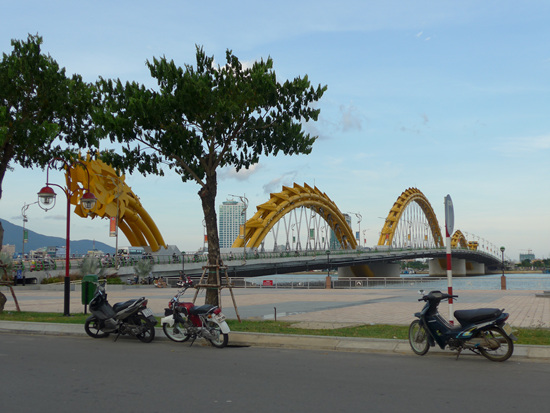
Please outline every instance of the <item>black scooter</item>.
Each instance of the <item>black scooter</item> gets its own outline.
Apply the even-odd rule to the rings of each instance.
[[[89,307],[92,314],[86,321],[84,327],[87,334],[93,338],[103,338],[109,336],[112,332],[117,334],[115,341],[121,335],[129,335],[137,337],[141,341],[147,343],[151,342],[155,336],[155,326],[157,321],[152,312],[147,306],[147,299],[144,297],[123,302],[117,303],[112,306],[107,302],[107,294],[105,291],[105,282],[98,285],[96,292],[93,298],[90,302]]]
[[[425,355],[430,347],[434,347],[436,342],[442,350],[447,346],[452,350],[458,350],[457,360],[463,350],[467,349],[475,353],[480,354],[492,361],[505,361],[512,355],[514,347],[512,342],[518,339],[513,335],[511,326],[505,322],[510,315],[497,308],[484,308],[468,310],[458,310],[454,312],[454,316],[460,325],[455,326],[450,324],[438,311],[439,302],[458,297],[437,291],[431,291],[418,300],[426,302],[421,312],[414,314],[418,319],[411,323],[409,329],[409,343],[414,353],[418,355]]]

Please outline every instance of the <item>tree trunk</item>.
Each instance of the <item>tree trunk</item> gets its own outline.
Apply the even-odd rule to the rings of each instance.
[[[217,190],[217,178],[215,172],[212,176],[207,176],[206,181],[206,185],[200,189],[199,194],[201,200],[205,219],[208,250],[208,266],[214,266],[221,265],[220,258],[219,238],[217,224],[217,217],[215,205]],[[218,288],[207,288],[205,303],[218,306]],[[208,285],[219,284],[218,272],[214,270],[209,272],[207,281]]]

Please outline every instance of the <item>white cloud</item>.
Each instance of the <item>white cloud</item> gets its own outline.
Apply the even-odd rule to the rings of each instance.
[[[237,172],[235,168],[225,168],[220,174],[220,179],[235,179],[241,181],[245,181],[249,179],[252,175],[256,173],[262,168],[260,164],[251,165],[248,169],[244,169],[244,168]]]
[[[357,108],[352,104],[347,106],[341,105],[340,108],[340,114],[341,116],[340,121],[340,125],[343,131],[346,132],[352,130],[362,130],[362,125],[361,116],[358,112]]]
[[[542,136],[528,137],[504,139],[500,145],[494,148],[496,151],[501,153],[506,156],[530,155],[531,154],[550,149],[550,135],[544,135]]]
[[[292,186],[293,182],[295,181],[298,174],[297,171],[290,171],[278,177],[273,179],[269,182],[263,186],[264,193],[268,194],[273,193],[280,192],[283,185],[288,186]]]

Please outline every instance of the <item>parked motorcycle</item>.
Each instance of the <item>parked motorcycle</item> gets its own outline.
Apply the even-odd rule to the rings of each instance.
[[[168,308],[165,309],[165,317],[161,319],[163,330],[167,337],[176,342],[184,342],[192,338],[191,346],[197,337],[204,338],[210,342],[215,347],[222,348],[226,346],[228,342],[228,334],[230,330],[225,320],[225,316],[219,307],[211,305],[196,306],[191,302],[181,302],[179,301],[187,289],[193,286],[192,280],[185,275],[183,281],[178,284],[181,288],[177,294],[169,301]]]
[[[423,297],[417,301],[424,301],[425,304],[421,312],[414,314],[418,319],[413,321],[409,328],[409,343],[414,353],[418,355],[425,355],[430,347],[434,347],[436,343],[443,350],[447,345],[452,350],[458,350],[457,359],[465,348],[492,361],[505,361],[512,355],[514,347],[512,342],[518,339],[513,335],[510,325],[506,321],[510,315],[497,308],[485,308],[466,310],[456,310],[453,315],[460,325],[451,325],[438,311],[439,302],[458,297],[437,291],[432,291],[424,295],[422,291]]]
[[[92,314],[86,321],[84,327],[87,334],[93,338],[103,338],[108,336],[112,333],[117,333],[116,341],[120,335],[129,335],[134,336],[143,342],[148,343],[154,339],[155,335],[155,327],[157,321],[152,312],[147,306],[148,300],[144,297],[123,302],[117,303],[112,306],[107,302],[107,294],[105,291],[105,282],[98,285],[96,292],[89,305],[89,308]]]

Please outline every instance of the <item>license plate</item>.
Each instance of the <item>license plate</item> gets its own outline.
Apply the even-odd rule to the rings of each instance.
[[[506,334],[508,335],[512,335],[513,333],[513,331],[511,327],[511,326],[507,323],[503,325],[503,329]]]
[[[226,318],[224,314],[222,313],[218,313],[220,314],[214,315],[214,317],[218,323],[220,323],[224,321],[225,321]]]
[[[148,308],[145,308],[141,310],[142,314],[146,317],[151,316],[153,316],[153,312]]]

